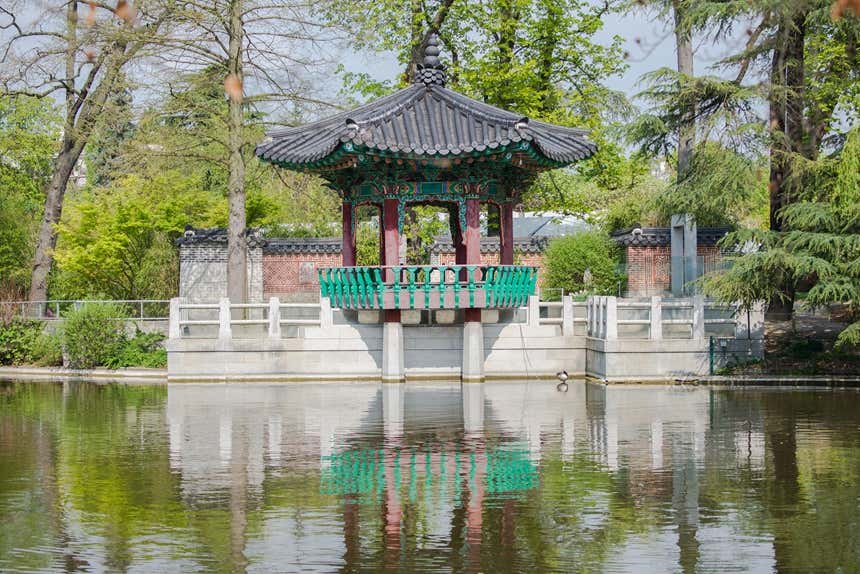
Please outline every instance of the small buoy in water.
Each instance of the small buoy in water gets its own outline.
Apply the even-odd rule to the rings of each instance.
[[[557,373],[557,377],[560,382],[557,386],[557,390],[561,392],[567,392],[568,388],[567,380],[570,378],[566,370],[562,371]]]

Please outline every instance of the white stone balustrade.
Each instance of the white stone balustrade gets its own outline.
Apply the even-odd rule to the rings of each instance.
[[[689,336],[680,338],[703,340],[708,338],[708,326],[731,324],[736,339],[763,340],[764,308],[760,303],[748,311],[709,302],[700,296],[681,299],[664,300],[658,296],[653,296],[647,302],[606,296],[591,296],[585,304],[586,310],[587,336],[603,340],[634,339],[664,340],[667,326],[688,328]],[[647,326],[647,336],[625,334],[619,336],[619,326],[635,326]],[[649,318],[619,318],[620,310],[631,310],[647,312]],[[732,312],[732,317],[718,317],[706,318],[706,310]],[[667,318],[667,310],[680,312],[689,316],[684,318]]]

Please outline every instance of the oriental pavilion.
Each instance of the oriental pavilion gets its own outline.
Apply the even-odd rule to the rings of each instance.
[[[592,155],[597,149],[582,130],[545,123],[477,101],[446,88],[446,72],[439,59],[439,38],[431,36],[412,85],[353,110],[314,123],[271,131],[255,151],[262,160],[293,170],[318,174],[342,199],[342,267],[320,270],[321,294],[341,309],[384,309],[384,339],[395,337],[401,321],[401,310],[461,309],[466,331],[475,331],[480,338],[481,309],[502,309],[522,306],[534,291],[537,269],[514,265],[512,207],[539,172],[566,166]],[[456,250],[455,266],[403,266],[400,248],[405,209],[408,204],[446,207]],[[380,211],[380,267],[356,267],[355,216],[357,205],[375,205]],[[500,265],[481,266],[480,213],[483,205],[499,214]],[[464,375],[466,379],[467,344],[464,340]],[[394,356],[394,368],[402,370],[402,360]],[[383,379],[386,374],[389,359],[383,358]]]

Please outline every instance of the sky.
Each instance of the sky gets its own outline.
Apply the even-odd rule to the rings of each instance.
[[[646,14],[643,10],[628,14],[610,14],[604,17],[604,29],[596,36],[599,42],[609,44],[616,34],[625,39],[624,48],[629,55],[628,60],[629,67],[624,74],[607,78],[606,83],[608,87],[624,93],[632,99],[641,89],[638,83],[642,75],[661,67],[676,68],[676,59],[674,37],[668,28],[652,14]],[[347,69],[367,73],[378,80],[393,80],[401,71],[394,54],[373,54],[352,52],[343,54],[343,64]],[[729,50],[727,45],[715,45],[700,39],[695,46],[695,70],[697,74],[713,73],[710,67],[715,61],[725,56]]]

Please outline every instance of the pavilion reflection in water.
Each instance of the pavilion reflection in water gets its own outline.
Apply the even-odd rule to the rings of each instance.
[[[403,546],[404,507],[421,508],[425,536],[443,540],[452,535],[456,521],[462,521],[467,555],[478,562],[486,505],[501,509],[503,530],[513,528],[514,501],[541,485],[540,467],[547,450],[563,464],[572,465],[576,454],[584,456],[608,474],[623,469],[632,495],[646,499],[671,498],[679,518],[679,537],[695,535],[698,519],[698,468],[705,459],[705,438],[713,407],[708,392],[653,388],[617,390],[599,385],[573,384],[567,394],[558,393],[553,384],[532,382],[466,385],[314,385],[304,386],[228,385],[218,390],[192,385],[170,385],[167,404],[171,468],[180,475],[182,496],[188,504],[228,496],[238,524],[246,524],[247,507],[262,496],[267,473],[303,473],[329,505],[339,506],[344,529],[342,540],[316,540],[321,552],[341,550],[348,560],[360,543],[360,524],[366,519],[362,506],[378,505],[388,563],[396,563]],[[609,502],[596,499],[589,520],[600,521],[599,507]],[[239,532],[235,544],[244,548],[245,536]]]

